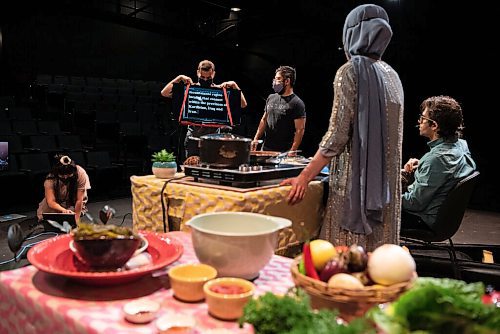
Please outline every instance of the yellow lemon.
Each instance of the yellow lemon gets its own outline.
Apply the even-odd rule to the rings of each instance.
[[[337,255],[336,249],[333,244],[326,240],[321,239],[317,239],[310,242],[310,248],[312,261],[316,270],[319,272],[323,269],[328,261]]]

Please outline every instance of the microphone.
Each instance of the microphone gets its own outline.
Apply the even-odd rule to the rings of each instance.
[[[419,128],[420,125],[415,125],[415,128]]]
[[[14,254],[14,258],[17,262],[18,257],[18,253],[21,249],[23,242],[32,236],[32,235],[44,232],[44,227],[41,223],[34,226],[30,226],[26,234],[21,228],[20,224],[15,223],[9,226],[7,235],[7,239],[9,248]]]
[[[102,223],[102,224],[106,224],[110,219],[116,215],[116,210],[108,205],[105,205],[99,212],[99,217]]]

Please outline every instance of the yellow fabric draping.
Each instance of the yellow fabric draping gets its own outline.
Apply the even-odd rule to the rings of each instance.
[[[190,178],[186,178],[170,180],[159,179],[153,176],[131,176],[133,203],[133,226],[135,230],[146,230],[163,232],[163,216],[161,194],[163,188],[163,202],[167,212],[165,219],[168,226],[173,226],[173,230],[179,230],[189,232],[189,227],[184,224],[195,215],[208,212],[235,211],[252,212],[287,218],[292,221],[292,227],[281,231],[278,240],[276,254],[287,255],[294,246],[317,235],[322,221],[323,207],[322,203],[323,189],[321,182],[317,181],[310,182],[305,198],[301,203],[291,206],[286,202],[289,186],[282,187],[276,185],[244,189],[192,182]]]

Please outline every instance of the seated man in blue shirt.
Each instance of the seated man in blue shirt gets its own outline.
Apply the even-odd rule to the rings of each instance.
[[[428,138],[429,151],[419,159],[412,158],[404,165],[403,174],[411,175],[415,180],[405,189],[403,184],[401,227],[406,228],[432,228],[438,211],[450,190],[457,184],[459,180],[471,174],[476,168],[476,164],[472,158],[466,140],[460,139],[463,122],[462,109],[458,102],[449,96],[436,96],[428,98],[421,103],[421,114],[418,122],[418,126],[420,135]]]

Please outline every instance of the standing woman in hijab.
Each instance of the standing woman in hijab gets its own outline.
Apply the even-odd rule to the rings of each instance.
[[[330,162],[329,195],[320,237],[339,245],[350,245],[355,243],[370,251],[383,243],[399,243],[400,209],[401,201],[400,174],[403,127],[403,88],[398,75],[393,68],[380,59],[393,36],[386,11],[377,5],[366,4],[357,7],[348,14],[343,28],[343,45],[348,61],[338,69],[334,81],[334,97],[331,117],[328,130],[324,136],[313,159],[298,177],[282,181],[282,185],[292,185],[287,199],[291,205],[303,200],[309,182]]]
[[[68,155],[56,155],[56,161],[51,171],[46,178],[44,183],[45,195],[44,199],[40,203],[37,211],[38,221],[42,220],[42,213],[74,213],[77,223],[82,215],[87,212],[86,204],[88,199],[87,194],[87,190],[91,188],[89,178],[85,170],[74,162]]]

